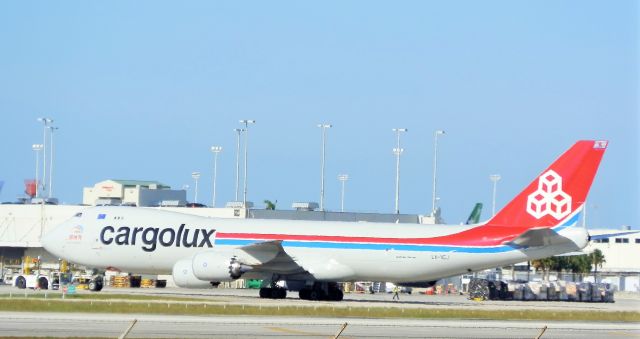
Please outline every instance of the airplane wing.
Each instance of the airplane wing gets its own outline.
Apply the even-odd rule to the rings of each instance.
[[[239,257],[243,263],[253,267],[254,273],[258,273],[262,272],[267,273],[285,274],[289,275],[296,274],[307,276],[308,272],[301,266],[283,249],[281,240],[268,241],[258,242],[240,247],[241,254]]]
[[[243,246],[238,249],[242,251],[248,255],[248,258],[244,256],[245,263],[251,265],[258,265],[266,263],[274,259],[283,250],[280,239],[275,241],[269,241],[259,242],[252,244]]]

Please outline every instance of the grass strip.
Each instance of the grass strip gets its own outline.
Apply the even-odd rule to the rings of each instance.
[[[190,302],[201,302],[204,300],[199,298],[182,297],[155,295],[121,294],[106,294],[93,293],[89,294],[69,294],[65,295],[65,299],[72,300],[80,299],[81,300],[112,300],[116,299],[125,300],[152,301],[167,301]],[[10,294],[0,294],[0,298],[39,299],[62,299],[62,293],[29,293],[25,295],[24,293],[14,293]]]
[[[3,299],[0,303],[0,311],[45,312],[129,313],[154,314],[197,315],[247,315],[282,316],[337,317],[380,318],[452,319],[525,320],[618,322],[640,322],[640,312],[634,311],[615,311],[611,312],[589,311],[525,310],[498,310],[409,308],[362,307],[302,306],[283,306],[225,305],[202,303],[187,303],[183,304],[150,302],[146,303],[137,302],[78,300],[71,301],[55,300],[15,299],[11,300]]]

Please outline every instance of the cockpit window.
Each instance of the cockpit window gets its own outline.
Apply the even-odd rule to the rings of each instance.
[[[82,212],[79,212],[75,214],[74,217],[82,217]]]

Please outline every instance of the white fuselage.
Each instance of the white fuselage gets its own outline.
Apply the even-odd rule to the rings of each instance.
[[[518,249],[505,245],[484,246],[432,245],[414,244],[409,239],[439,237],[458,233],[478,226],[470,225],[436,225],[280,220],[208,218],[184,214],[131,207],[102,207],[89,209],[59,226],[43,238],[43,243],[48,251],[61,258],[91,267],[116,269],[127,272],[146,273],[170,273],[174,264],[179,260],[190,258],[199,253],[208,251],[237,254],[244,247],[266,242],[277,242],[292,261],[319,281],[355,281],[359,280],[405,282],[429,281],[458,274],[579,250],[586,244],[586,232],[578,227],[567,227],[562,230],[564,236],[576,241],[557,245],[524,249]],[[272,262],[247,273],[247,277],[276,273],[284,277],[293,273],[290,263],[277,264]],[[404,239],[406,243],[393,239]]]

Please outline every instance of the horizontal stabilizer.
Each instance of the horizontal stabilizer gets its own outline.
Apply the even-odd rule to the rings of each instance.
[[[576,252],[571,252],[555,255],[553,256],[556,257],[561,257],[578,256],[590,254],[585,252],[579,251],[574,251]]]
[[[537,228],[535,229],[529,229],[511,241],[505,243],[505,245],[511,246],[517,248],[524,248],[557,245],[570,242],[572,241],[560,235],[550,228]]]

